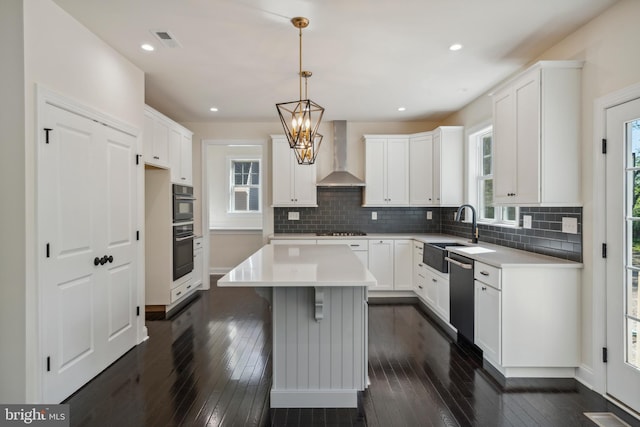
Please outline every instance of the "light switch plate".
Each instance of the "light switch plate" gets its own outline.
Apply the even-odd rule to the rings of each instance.
[[[426,218],[428,220],[432,220],[432,211],[427,211]]]
[[[531,229],[532,227],[532,216],[530,215],[523,215],[523,228],[527,229]]]
[[[299,212],[288,212],[288,220],[298,220],[300,219]]]
[[[563,217],[562,220],[562,233],[577,234],[578,232],[578,225],[577,218],[569,217]]]
[[[373,220],[377,220],[377,212],[372,212],[371,215],[371,219]]]

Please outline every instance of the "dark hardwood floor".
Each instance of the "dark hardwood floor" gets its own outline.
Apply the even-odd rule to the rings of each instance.
[[[212,290],[200,293],[198,298],[169,320],[147,320],[150,339],[130,351],[65,402],[70,404],[72,426],[377,426],[595,426],[582,412],[615,412],[633,426],[640,426],[638,422],[574,380],[550,381],[526,380],[505,389],[482,369],[480,358],[466,346],[455,343],[415,305],[369,305],[369,368],[370,386],[360,397],[359,409],[269,409],[269,393],[271,382],[271,324],[268,303],[251,289],[216,287],[212,277]]]

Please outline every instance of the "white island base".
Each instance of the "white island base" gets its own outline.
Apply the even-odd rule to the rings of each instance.
[[[368,325],[367,287],[376,285],[373,276],[346,245],[305,246],[287,245],[266,245],[218,281],[218,286],[243,286],[261,288],[272,288],[273,366],[271,401],[271,408],[322,408],[357,407],[357,393],[367,387],[367,365]]]

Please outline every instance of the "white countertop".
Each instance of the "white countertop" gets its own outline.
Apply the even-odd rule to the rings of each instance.
[[[277,239],[292,239],[311,240],[334,239],[364,239],[368,240],[383,239],[411,239],[425,243],[434,242],[453,242],[462,243],[472,246],[487,249],[487,252],[473,253],[465,253],[463,248],[450,247],[450,251],[487,264],[500,268],[538,267],[571,268],[582,268],[584,264],[559,258],[482,242],[473,245],[468,239],[451,235],[434,233],[430,234],[392,233],[370,234],[363,236],[317,236],[311,233],[307,234],[297,233],[280,233],[271,237]]]
[[[312,287],[317,286],[334,287],[374,286],[377,281],[347,245],[265,245],[218,281],[218,286],[223,287]]]

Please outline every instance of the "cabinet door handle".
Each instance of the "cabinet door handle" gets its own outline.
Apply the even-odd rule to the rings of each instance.
[[[488,289],[484,286],[481,287],[482,291],[486,291]]]
[[[489,276],[489,272],[485,271],[480,271],[480,274],[484,276]]]
[[[154,159],[159,160],[159,157],[157,156],[153,156]]]
[[[432,277],[432,282],[437,282],[437,279],[433,278]]]
[[[423,289],[423,287],[419,285],[418,286],[419,289]]]

